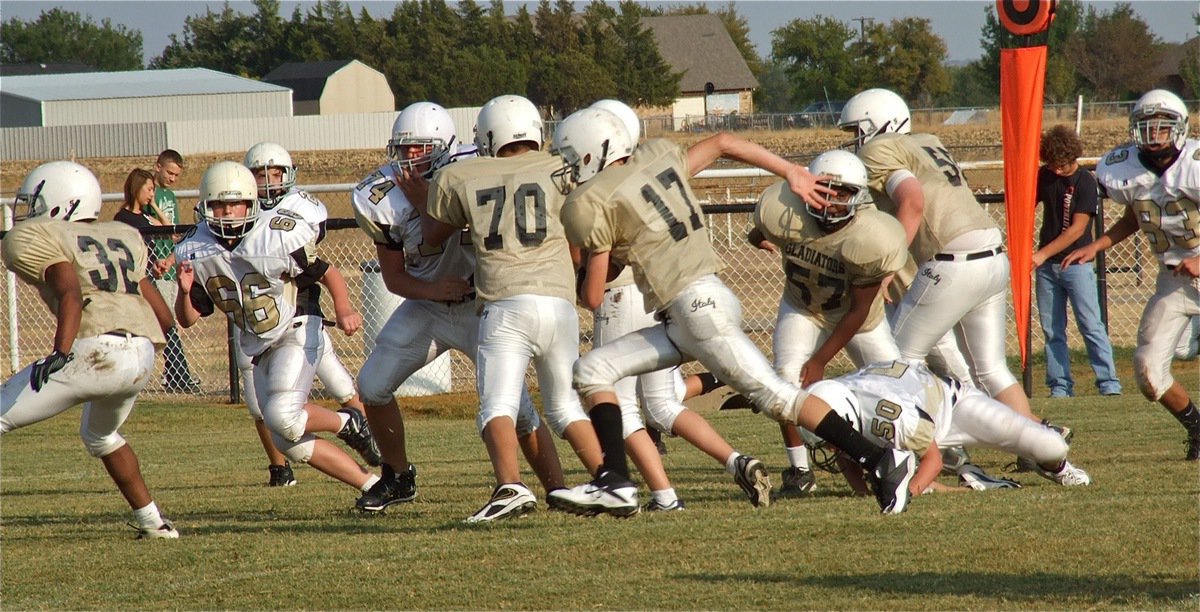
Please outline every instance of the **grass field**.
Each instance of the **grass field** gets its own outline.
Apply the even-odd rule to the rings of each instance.
[[[122,431],[135,447],[155,499],[183,534],[178,541],[134,541],[126,507],[98,462],[86,456],[77,438],[79,408],[4,438],[0,467],[2,567],[0,597],[5,609],[1155,609],[1200,608],[1198,465],[1183,462],[1182,429],[1162,409],[1143,400],[1129,386],[1119,398],[1035,399],[1035,410],[1077,430],[1070,459],[1092,473],[1094,486],[1067,490],[1029,473],[1007,474],[1025,485],[1021,490],[922,496],[901,517],[881,517],[873,500],[853,497],[832,475],[820,474],[817,495],[754,510],[719,466],[680,440],[669,440],[665,464],[688,508],[680,514],[588,519],[540,510],[520,520],[475,529],[460,522],[486,500],[492,486],[486,454],[474,431],[472,396],[449,396],[429,400],[423,414],[409,419],[410,454],[418,466],[419,499],[376,517],[350,511],[357,493],[306,468],[297,468],[298,487],[267,489],[265,462],[244,408],[227,406],[142,403]],[[764,458],[775,478],[784,461],[773,424],[747,411],[723,412],[697,406],[738,449]],[[974,460],[994,474],[1011,458],[977,450]],[[567,447],[559,446],[572,485],[585,478]],[[1194,361],[1178,372],[1194,379]],[[1090,392],[1090,381],[1081,380],[1076,390]]]

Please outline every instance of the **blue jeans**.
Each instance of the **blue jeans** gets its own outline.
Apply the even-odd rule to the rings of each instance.
[[[1046,383],[1054,397],[1074,395],[1066,333],[1066,306],[1069,299],[1095,375],[1097,388],[1103,394],[1120,394],[1121,386],[1115,369],[1110,340],[1101,318],[1094,267],[1092,263],[1071,265],[1063,271],[1058,263],[1046,263],[1036,269],[1036,292],[1041,324],[1044,332],[1047,369]]]

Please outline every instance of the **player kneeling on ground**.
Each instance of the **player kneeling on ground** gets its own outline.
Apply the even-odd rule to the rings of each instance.
[[[363,415],[353,410],[332,411],[307,401],[327,336],[322,333],[323,319],[307,311],[295,296],[316,282],[324,283],[332,298],[339,328],[349,336],[359,329],[363,320],[350,304],[345,282],[336,268],[311,254],[317,232],[297,214],[280,208],[269,221],[258,219],[257,185],[249,169],[234,162],[218,162],[209,168],[202,179],[198,209],[202,221],[175,249],[180,268],[175,311],[181,326],[188,327],[219,309],[239,328],[241,347],[252,357],[254,385],[262,414],[275,446],[292,461],[308,463],[325,474],[364,491],[378,480],[337,446],[313,435],[318,432],[334,432],[370,464],[379,464],[379,453]]]
[[[0,435],[45,420],[84,402],[80,433],[88,453],[100,459],[133,511],[138,538],[179,538],[179,532],[161,515],[144,482],[136,455],[118,431],[131,413],[136,397],[152,377],[156,351],[166,345],[164,332],[174,326],[170,313],[152,281],[145,276],[148,256],[143,239],[134,228],[119,222],[96,222],[101,208],[101,188],[95,176],[81,165],[61,160],[41,165],[27,176],[16,196],[16,204],[29,206],[28,216],[16,215],[18,225],[2,240],[3,265],[36,288],[57,319],[52,353],[16,373],[0,389]]]

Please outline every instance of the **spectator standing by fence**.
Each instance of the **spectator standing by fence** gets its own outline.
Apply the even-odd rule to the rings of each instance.
[[[172,149],[166,149],[160,153],[155,163],[155,183],[154,206],[155,214],[165,219],[166,223],[177,225],[181,223],[180,213],[176,197],[172,188],[184,170],[184,160],[180,153]],[[164,351],[165,363],[163,385],[168,392],[200,393],[200,381],[192,375],[181,341],[173,327],[167,334],[167,344]],[[176,291],[176,272],[173,265],[174,239],[168,235],[156,240],[151,250],[157,273],[156,285],[167,303],[174,303]]]
[[[1037,177],[1037,200],[1043,207],[1043,218],[1039,236],[1039,247],[1032,258],[1036,282],[1036,296],[1045,342],[1046,364],[1046,382],[1052,398],[1072,397],[1074,393],[1066,335],[1068,300],[1073,309],[1077,326],[1083,338],[1099,392],[1106,396],[1121,395],[1121,385],[1116,373],[1110,339],[1101,316],[1094,265],[1090,263],[1062,264],[1067,253],[1090,244],[1093,239],[1092,223],[1098,208],[1098,187],[1095,177],[1077,163],[1082,151],[1082,144],[1077,134],[1067,126],[1057,125],[1046,131],[1041,139],[1040,156],[1043,162]]]

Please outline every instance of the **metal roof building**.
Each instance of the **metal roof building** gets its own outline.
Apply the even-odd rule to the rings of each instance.
[[[201,68],[184,69],[32,75],[0,77],[0,127],[72,126],[208,119],[229,119],[259,117],[290,117],[292,113],[292,93],[288,88]]]

